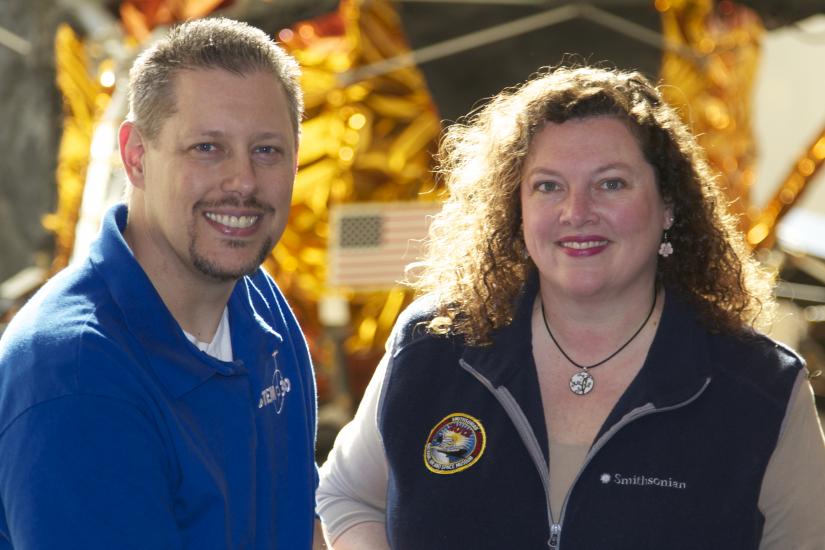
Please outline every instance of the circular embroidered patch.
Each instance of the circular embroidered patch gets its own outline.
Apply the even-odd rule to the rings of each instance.
[[[459,472],[468,468],[478,461],[484,452],[486,445],[486,433],[480,421],[473,417],[463,413],[452,413],[440,421],[431,431],[427,439],[424,449],[424,461],[427,468],[437,474],[450,474]]]

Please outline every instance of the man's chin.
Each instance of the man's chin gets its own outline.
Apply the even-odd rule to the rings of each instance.
[[[194,266],[200,273],[213,280],[221,283],[235,281],[254,272],[258,266],[251,266],[240,268],[229,268],[225,266],[218,265],[215,263],[196,258],[193,263]]]
[[[257,271],[268,255],[273,246],[272,240],[268,240],[260,248],[256,257],[244,263],[241,262],[237,265],[228,265],[216,259],[211,258],[203,254],[198,253],[194,246],[190,250],[190,254],[194,267],[203,274],[217,282],[223,283],[235,281],[247,275],[250,275]],[[231,256],[233,252],[229,251],[225,256]]]
[[[256,272],[268,255],[274,244],[273,239],[267,239],[258,250],[257,256],[251,257],[248,253],[244,255],[244,250],[249,244],[242,241],[231,241],[227,242],[229,250],[222,252],[200,253],[194,241],[190,244],[189,255],[195,268],[203,274],[216,282],[225,283],[238,280],[246,275],[251,275]],[[242,256],[246,255],[246,261],[241,257],[233,264],[229,260],[234,256]]]

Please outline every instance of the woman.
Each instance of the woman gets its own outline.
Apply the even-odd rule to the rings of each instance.
[[[768,277],[749,256],[693,136],[642,75],[588,68],[546,71],[518,88],[502,92],[464,124],[451,126],[442,145],[441,171],[451,195],[430,229],[429,250],[417,288],[423,295],[400,318],[354,421],[342,431],[323,471],[317,506],[333,548],[467,548],[676,549],[825,548],[821,495],[825,493],[825,448],[802,362],[796,354],[754,331],[753,322],[773,307]]]

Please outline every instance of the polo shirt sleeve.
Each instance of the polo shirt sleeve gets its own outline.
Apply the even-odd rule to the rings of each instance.
[[[803,368],[794,387],[778,442],[767,468],[759,500],[759,507],[765,517],[765,522],[760,550],[782,550],[792,548],[796,550],[821,550],[825,544],[825,517],[823,513],[823,496],[825,492],[825,441],[816,410],[812,389]]]
[[[0,437],[0,496],[8,535],[14,550],[52,549],[173,549],[181,546],[173,514],[170,467],[155,425],[133,404],[118,398],[84,394],[70,394],[37,404],[19,415]]]
[[[334,543],[344,532],[357,525],[370,522],[380,523],[383,529],[385,518],[388,467],[377,425],[377,409],[386,371],[389,351],[378,366],[366,390],[354,419],[340,431],[328,459],[320,469],[320,484],[316,496],[317,512],[322,521],[328,542]]]

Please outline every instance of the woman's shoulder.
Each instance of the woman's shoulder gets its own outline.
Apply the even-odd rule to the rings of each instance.
[[[432,321],[436,316],[438,308],[435,296],[427,294],[414,299],[399,315],[394,328],[394,339],[397,344],[404,345],[427,336],[431,334],[429,327]]]
[[[676,292],[669,292],[670,320],[668,327],[673,338],[671,342],[684,353],[688,354],[706,364],[710,375],[720,381],[727,380],[740,389],[748,388],[762,397],[774,396],[780,401],[785,399],[799,373],[805,366],[804,360],[790,347],[749,326],[743,326],[737,329],[720,329],[709,326],[693,300]]]
[[[783,402],[798,376],[800,371],[805,368],[804,359],[790,347],[764,334],[752,329],[747,329],[737,334],[718,334],[713,337],[717,369],[722,373],[737,379],[765,395],[778,394]]]
[[[724,333],[716,335],[715,339],[718,347],[727,357],[738,358],[743,362],[773,370],[783,371],[789,369],[796,371],[804,366],[804,359],[792,348],[755,329],[745,328],[737,333]]]
[[[750,326],[743,325],[735,329],[710,326],[701,313],[695,299],[668,288],[667,303],[672,321],[667,328],[684,336],[688,334],[706,334],[711,353],[716,362],[733,368],[738,366],[750,371],[757,370],[765,371],[766,375],[791,371],[795,373],[804,366],[804,361],[793,349]]]
[[[426,342],[434,343],[452,341],[456,338],[451,332],[448,326],[438,323],[440,307],[436,295],[428,294],[417,298],[406,307],[399,316],[396,322],[391,339],[392,348],[397,352],[414,344],[419,345]]]

